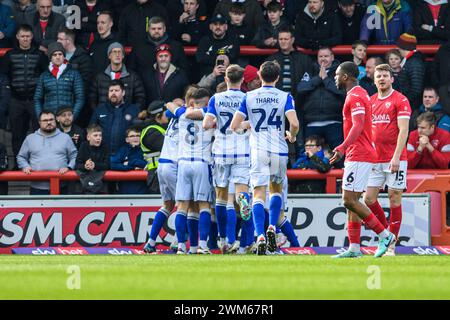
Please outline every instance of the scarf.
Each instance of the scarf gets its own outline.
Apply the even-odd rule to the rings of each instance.
[[[59,66],[54,65],[51,61],[49,65],[49,70],[52,75],[57,79],[59,79],[59,78],[64,71],[67,67],[67,60],[64,60],[63,64],[62,64]]]

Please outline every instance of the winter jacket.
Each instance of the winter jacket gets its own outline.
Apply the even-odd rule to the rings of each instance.
[[[233,35],[228,32],[225,34],[224,38],[220,39],[215,39],[210,31],[209,36],[204,36],[200,41],[196,53],[196,60],[199,65],[201,75],[206,75],[212,72],[216,62],[216,58],[218,54],[219,49],[223,50],[230,60],[230,63],[235,63],[239,55],[240,51],[239,40]]]
[[[288,21],[282,18],[277,26],[273,26],[270,21],[266,21],[258,28],[256,33],[252,41],[252,44],[258,47],[263,48],[267,47],[264,43],[265,39],[271,38],[278,39],[278,34],[279,30],[285,28],[289,26]]]
[[[245,10],[246,14],[244,20],[244,24],[249,26],[255,30],[264,22],[264,18],[262,10],[260,4],[255,0],[247,0],[243,3]],[[219,13],[227,17],[228,21],[232,20],[229,16],[229,11],[231,7],[233,0],[221,0],[216,6],[213,15],[215,15]]]
[[[134,147],[129,144],[126,144],[121,146],[119,150],[110,158],[111,170],[128,171],[135,170],[135,168],[140,168],[144,169],[147,164],[146,160],[144,158],[142,150],[139,145]],[[119,189],[119,194],[143,194],[147,193],[147,186],[145,182],[141,181],[124,181],[118,183]],[[124,162],[128,162],[128,164],[124,166]]]
[[[13,13],[10,7],[0,3],[0,32],[4,33],[4,38],[0,40],[0,48],[12,47],[12,41],[15,37],[16,26],[16,22],[13,17]]]
[[[169,45],[172,56],[171,63],[180,68],[188,72],[189,68],[189,63],[185,54],[184,49],[181,43],[169,38],[167,34],[157,42],[153,41],[148,35],[145,40],[144,40],[134,47],[127,60],[127,65],[131,69],[137,71],[143,78],[143,74],[151,70],[156,61],[156,49],[158,45],[165,44]]]
[[[14,18],[17,27],[24,23],[25,23],[25,18],[27,15],[36,13],[36,4],[32,3],[23,9],[21,9],[19,4],[18,1],[15,1],[12,6],[12,11]]]
[[[325,157],[323,150],[320,150],[311,157],[312,158],[308,157],[306,153],[302,154],[297,160],[292,167],[294,169],[315,169],[317,170],[321,173],[325,173],[329,171],[331,169],[331,165],[329,163],[329,159]]]
[[[342,43],[342,29],[340,20],[335,13],[324,9],[323,13],[316,19],[311,14],[306,5],[305,8],[297,14],[295,26],[295,43],[302,48],[317,50],[322,46],[329,46],[331,47]]]
[[[366,90],[369,96],[371,96],[376,93],[377,93],[377,88],[374,82],[374,80],[366,76],[364,76],[359,82],[359,84],[362,88]]]
[[[148,34],[150,17],[159,16],[169,23],[168,15],[165,8],[153,0],[150,0],[143,4],[140,4],[136,1],[128,5],[123,11],[120,17],[119,24],[119,38],[122,44],[133,47],[146,40],[146,35]],[[166,25],[167,29],[170,29],[170,25]]]
[[[103,131],[103,143],[109,147],[109,154],[114,155],[125,140],[126,136],[126,130],[134,123],[134,119],[136,119],[140,110],[139,105],[126,103],[114,108],[109,102],[102,104],[95,109],[90,121],[90,124],[95,123],[102,127]]]
[[[183,14],[184,10],[183,1],[177,0],[168,0],[166,5],[165,6],[168,13],[170,13],[169,17],[170,25],[173,29],[179,22],[179,17]],[[199,0],[198,3],[199,3],[199,7],[197,11],[197,17],[202,17],[202,19],[208,16],[208,14],[206,4],[208,2],[210,2],[210,0]]]
[[[354,43],[355,41],[360,39],[360,26],[367,9],[364,5],[357,3],[355,6],[355,10],[353,16],[349,18],[344,15],[340,9],[338,12],[338,14],[342,28],[342,44],[350,45]]]
[[[63,133],[57,128],[52,135],[43,135],[39,128],[33,133],[28,135],[24,141],[17,156],[17,164],[20,169],[31,167],[33,171],[50,170],[58,170],[67,167],[71,169],[75,169],[75,162],[77,154],[77,150],[71,139],[67,134]],[[36,182],[31,182],[30,186],[37,189],[49,189],[49,182],[44,182],[38,181]]]
[[[77,47],[73,55],[69,60],[69,62],[74,70],[77,70],[80,74],[82,78],[85,88],[85,92],[89,92],[88,91],[92,77],[92,63],[90,58],[87,52],[81,47]]]
[[[240,26],[229,24],[228,28],[228,32],[232,35],[233,35],[238,39],[239,45],[250,45],[250,44],[254,37],[254,31],[251,27],[244,24],[240,25]],[[203,35],[207,35],[207,31],[206,33]]]
[[[7,75],[10,80],[12,98],[13,97],[20,100],[30,100],[34,98],[34,95],[37,81],[42,73],[48,68],[48,59],[37,47],[32,47],[28,50],[23,50],[19,48],[15,48],[12,50],[7,52],[2,61],[1,72]]]
[[[434,149],[431,154],[427,148],[423,149],[421,153],[417,152],[417,149],[419,145],[419,135],[418,130],[411,132],[407,144],[408,164],[408,168],[415,169],[413,168],[422,169],[446,169],[449,167],[450,159],[450,133],[442,129],[436,128],[434,133],[429,138],[429,140]]]
[[[153,72],[149,72],[143,75],[143,81],[147,97],[146,105],[149,105],[152,101],[157,100],[162,100],[166,102],[172,101],[176,98],[184,98],[185,89],[190,83],[184,71],[178,68],[171,64],[165,76],[163,90],[161,90],[158,78],[158,72],[154,69],[156,69],[156,64],[154,67]]]
[[[84,86],[83,81],[79,72],[71,68],[69,63],[66,68],[62,73],[58,79],[57,79],[47,70],[42,73],[37,83],[34,97],[36,117],[38,116],[42,110],[51,110],[56,114],[57,109],[61,106],[73,106],[74,119],[76,119],[80,114],[85,102]]]
[[[6,130],[7,120],[7,115],[10,101],[11,95],[9,80],[7,76],[1,73],[0,74],[0,129]]]
[[[141,110],[145,108],[146,97],[144,87],[140,77],[136,72],[127,69],[125,65],[122,65],[120,80],[124,83],[125,89],[125,101],[128,103],[137,104]],[[91,107],[94,108],[100,104],[108,102],[108,97],[109,85],[111,81],[111,66],[108,66],[104,71],[98,74],[91,83],[91,89],[89,99]]]
[[[313,75],[308,78],[303,78],[297,86],[297,92],[300,98],[299,97],[298,105],[302,106],[302,110],[304,114],[304,118],[305,124],[317,121],[338,121],[342,122],[342,110],[345,98],[345,91],[337,89],[334,78],[336,70],[340,63],[338,60],[334,60],[332,64],[327,70],[327,76],[323,81],[319,76],[320,66],[316,63],[314,63]]]
[[[430,111],[434,113],[436,117],[437,121],[437,127],[444,130],[448,132],[450,132],[450,116],[446,114],[443,110],[443,106],[439,103],[437,103],[428,110],[426,110],[424,105],[422,104],[419,108],[419,109],[414,111],[411,117],[410,124],[410,131],[417,129],[417,117],[426,111]]]
[[[312,67],[313,63],[312,59],[308,56],[297,51],[292,51],[288,56],[290,61],[291,69],[291,82],[292,88],[291,93],[295,100],[297,96],[297,86],[303,78],[310,78],[313,71]],[[284,64],[284,59],[286,56],[280,51],[267,58],[266,61],[276,60],[279,64],[282,71]],[[276,87],[281,90],[282,86],[282,83],[281,79],[277,82]]]
[[[403,0],[395,0],[394,9],[388,17],[382,4],[382,0],[377,0],[376,5],[375,3],[376,8],[370,7],[368,9],[369,11],[365,15],[361,24],[360,37],[361,40],[369,41],[369,43],[386,45],[387,44],[395,44],[400,35],[404,33],[412,33],[412,16],[409,4]],[[379,28],[377,25],[378,21],[380,24]]]
[[[194,46],[198,45],[199,42],[202,37],[208,34],[209,30],[205,15],[201,17],[197,17],[194,19],[180,24],[177,17],[177,23],[173,25],[173,31],[172,29],[173,38],[180,42],[184,45],[188,45]],[[187,34],[191,36],[191,42],[186,42],[181,39],[182,34]]]
[[[413,25],[414,27],[414,33],[417,38],[418,43],[423,44],[437,44],[446,42],[449,38],[450,34],[450,15],[449,8],[450,8],[448,4],[442,4],[439,11],[438,19],[436,25],[433,17],[428,5],[429,4],[422,0],[417,2],[417,8],[414,13]],[[431,32],[427,30],[421,29],[423,24],[434,26]]]
[[[109,36],[102,40],[97,33],[94,41],[89,49],[89,53],[92,63],[93,71],[92,69],[92,74],[95,75],[99,73],[104,71],[110,63],[107,52],[109,45],[114,42],[118,41],[116,36],[113,32]]]
[[[94,146],[90,145],[88,141],[84,141],[81,145],[76,158],[76,162],[75,169],[82,171],[89,171],[84,168],[85,162],[90,158],[95,164],[94,171],[104,171],[108,170],[110,166],[108,149],[105,143],[103,143],[98,146]]]
[[[39,13],[37,12],[33,14],[28,14],[25,18],[25,22],[31,26],[33,30],[33,42],[39,46],[41,45],[47,47],[52,42],[56,41],[58,32],[61,28],[65,26],[66,21],[63,15],[53,12],[51,13],[48,19],[48,24],[44,33],[40,26],[39,19]]]
[[[81,29],[76,30],[76,43],[84,48],[88,47],[90,35],[92,33],[97,34],[97,19],[99,12],[104,11],[110,11],[111,7],[108,0],[97,0],[96,4],[90,12],[85,0],[76,0],[75,3],[80,9],[81,17]],[[87,22],[82,20],[87,18]]]
[[[422,54],[416,51],[411,57],[407,59],[398,77],[400,92],[405,95],[408,99],[410,103],[412,109],[417,109],[421,104],[422,100],[422,96],[424,85],[425,70],[425,66]]]

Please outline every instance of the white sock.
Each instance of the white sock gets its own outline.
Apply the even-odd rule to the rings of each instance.
[[[384,229],[381,233],[378,234],[379,237],[383,239],[388,237],[390,234],[387,230],[388,229]]]
[[[207,248],[207,241],[203,240],[200,240],[199,243],[200,248],[205,249]]]
[[[246,248],[240,247],[238,251],[240,253],[245,253],[246,252],[245,249]]]
[[[186,249],[186,244],[184,243],[178,243],[178,249],[180,249],[184,251],[185,253]]]
[[[149,242],[150,246],[154,246],[153,247],[156,245],[156,241],[152,239],[149,239],[148,244]]]
[[[198,249],[198,246],[191,246],[189,252],[190,250],[190,253],[196,254]]]
[[[349,251],[352,252],[359,252],[360,250],[360,244],[355,243],[351,243],[349,247]]]

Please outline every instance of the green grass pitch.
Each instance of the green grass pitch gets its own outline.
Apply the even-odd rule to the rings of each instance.
[[[138,256],[38,256],[0,255],[0,299],[188,299],[259,299],[439,299],[450,299],[450,256],[400,256],[377,259],[367,256],[360,259],[348,259],[335,260],[327,256],[235,256],[223,255],[201,256],[152,255]],[[80,289],[69,289],[67,285],[76,283],[76,274],[68,273],[72,264],[79,267]]]

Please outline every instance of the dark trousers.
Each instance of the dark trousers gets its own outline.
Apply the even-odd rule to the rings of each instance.
[[[37,118],[35,114],[34,105],[34,101],[30,100],[19,100],[12,97],[10,101],[9,112],[10,125],[12,136],[12,147],[15,158],[20,150],[22,144],[25,139],[30,128],[30,121],[32,131],[37,130],[38,126]]]
[[[50,190],[48,189],[39,189],[31,187],[30,188],[30,195],[50,195]],[[67,186],[63,186],[65,187],[60,187],[60,194],[68,194]]]

